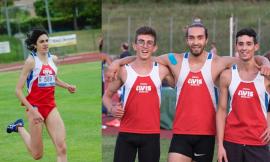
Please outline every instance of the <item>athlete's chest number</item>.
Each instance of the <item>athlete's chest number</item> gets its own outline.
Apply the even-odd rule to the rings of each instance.
[[[38,86],[41,87],[46,87],[55,86],[55,76],[53,75],[41,75],[43,76],[39,76],[38,79]]]

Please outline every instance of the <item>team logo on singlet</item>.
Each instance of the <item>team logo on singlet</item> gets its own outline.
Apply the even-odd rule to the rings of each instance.
[[[150,92],[152,88],[151,89],[151,85],[150,87],[147,83],[139,83],[141,84],[136,86],[136,91],[139,93],[146,93]]]
[[[243,88],[243,89],[238,91],[238,96],[240,96],[242,98],[252,98],[254,95],[253,91],[248,88]]]
[[[188,84],[191,86],[198,86],[202,85],[202,79],[197,76],[191,76],[193,77],[188,79]]]
[[[51,75],[53,73],[51,69],[45,69],[41,72],[43,72],[43,74],[47,75]]]

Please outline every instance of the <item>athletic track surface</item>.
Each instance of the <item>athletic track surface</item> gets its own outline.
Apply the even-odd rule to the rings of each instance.
[[[70,55],[58,58],[60,66],[62,64],[72,64],[88,62],[99,61],[99,54],[97,53],[80,53],[82,54]],[[4,64],[0,64],[0,72],[8,71],[12,71],[21,69],[24,63],[25,62],[16,62],[18,63]]]

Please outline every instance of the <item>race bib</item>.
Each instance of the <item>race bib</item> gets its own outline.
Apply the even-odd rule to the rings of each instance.
[[[55,75],[42,75],[38,77],[38,86],[41,87],[50,87],[55,86]]]

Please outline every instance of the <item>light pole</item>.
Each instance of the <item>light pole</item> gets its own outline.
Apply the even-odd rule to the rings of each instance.
[[[8,11],[7,0],[5,0],[5,10],[6,22],[7,28],[8,36],[11,36],[11,31],[9,17]]]
[[[48,28],[50,35],[52,33],[52,29],[51,25],[50,16],[48,5],[48,1],[47,0],[43,0],[45,1],[45,6],[47,18],[48,24]]]
[[[257,38],[258,36],[257,40],[258,38],[258,43],[261,44],[261,37],[262,39],[261,31],[262,33],[261,28],[261,22],[264,17],[269,15],[270,13],[270,11],[265,12],[262,16],[261,15],[258,19],[258,31]],[[258,53],[261,54],[261,49],[260,47]]]
[[[233,54],[233,24],[234,20],[233,15],[232,13],[231,16],[229,20],[229,25],[230,39],[230,55],[232,58]]]

